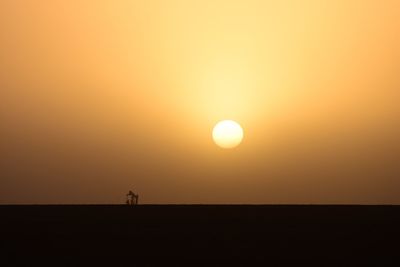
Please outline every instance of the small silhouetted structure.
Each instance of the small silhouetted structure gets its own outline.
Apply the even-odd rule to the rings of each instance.
[[[133,191],[129,191],[127,195],[126,194],[127,198],[126,203],[128,205],[138,205],[138,203],[139,195],[134,193]]]

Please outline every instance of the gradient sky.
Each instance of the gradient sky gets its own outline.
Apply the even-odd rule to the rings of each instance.
[[[141,203],[315,203],[400,204],[400,0],[326,0],[295,1],[217,0],[190,1],[186,0],[121,0],[117,1],[97,0],[1,0],[0,5],[0,203],[122,203],[128,190],[139,192]],[[234,119],[244,127],[245,140],[237,149],[222,150],[212,142],[211,133],[214,124],[223,119]]]

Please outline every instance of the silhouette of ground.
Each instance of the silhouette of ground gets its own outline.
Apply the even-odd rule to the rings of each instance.
[[[0,239],[2,246],[0,262],[0,266],[41,266],[48,263],[54,266],[164,266],[168,265],[189,266],[195,265],[214,266],[229,265],[252,266],[260,264],[264,266],[400,266],[400,206],[346,206],[226,205],[140,205],[136,206],[102,205],[51,205],[49,206],[0,206]]]

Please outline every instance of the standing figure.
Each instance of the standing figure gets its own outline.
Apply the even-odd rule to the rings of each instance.
[[[134,191],[129,191],[127,195],[126,194],[127,198],[126,203],[128,205],[138,205],[138,201],[139,195],[134,193],[132,192]]]

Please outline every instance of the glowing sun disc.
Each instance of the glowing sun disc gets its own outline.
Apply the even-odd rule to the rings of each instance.
[[[213,130],[212,135],[214,141],[219,147],[228,149],[231,148],[237,147],[242,141],[244,136],[242,127],[236,122],[231,120],[224,120],[219,122],[215,125],[215,126]]]

